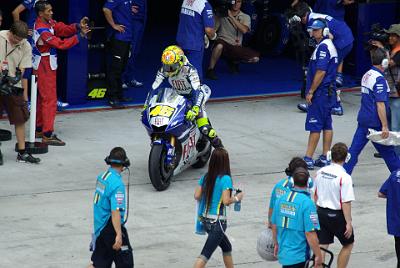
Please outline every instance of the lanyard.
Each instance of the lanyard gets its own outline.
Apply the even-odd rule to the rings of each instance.
[[[11,54],[16,50],[18,46],[16,46],[8,53],[7,54],[8,44],[6,39],[5,46],[5,51],[6,55],[4,60],[7,60],[7,57]]]

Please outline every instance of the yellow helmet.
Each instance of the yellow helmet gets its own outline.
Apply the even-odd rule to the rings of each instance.
[[[170,45],[172,46],[169,46],[163,51],[161,59],[163,65],[163,69],[164,73],[168,76],[172,76],[176,75],[184,64],[185,55],[184,54],[183,50],[179,47],[175,45]]]

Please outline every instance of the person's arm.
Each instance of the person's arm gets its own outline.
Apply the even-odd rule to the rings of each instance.
[[[242,34],[244,34],[250,31],[250,28],[242,23],[237,19],[233,16],[231,10],[228,10],[228,16],[230,21],[235,29],[239,30]]]
[[[388,197],[384,194],[380,192],[378,192],[378,197],[381,198],[386,198]]]
[[[243,196],[243,192],[241,192],[236,195],[231,196],[231,190],[229,189],[225,190],[224,190],[222,195],[223,203],[225,206],[229,206],[230,204],[238,202],[242,200]]]
[[[217,37],[215,26],[214,17],[211,5],[206,1],[205,6],[202,12],[202,17],[205,28],[205,32],[207,36],[210,40],[215,40]]]
[[[274,249],[274,256],[277,258],[278,257],[279,247],[277,239],[277,229],[276,224],[273,224],[271,225],[273,237]]]
[[[26,8],[23,4],[19,4],[12,12],[12,15],[14,22],[20,20],[20,15],[24,10],[25,12]]]
[[[56,22],[53,28],[56,36],[63,37],[69,37],[77,33],[79,28],[78,24],[77,23],[69,24],[70,25],[65,24],[62,22]]]
[[[74,46],[79,43],[79,42],[78,34],[68,38],[62,39],[56,36],[49,32],[42,32],[40,39],[42,39],[44,43],[45,43],[49,45],[54,48],[56,48],[61,50],[65,50],[70,48]]]
[[[108,8],[104,7],[103,10],[104,15],[107,21],[112,28],[117,31],[121,33],[124,33],[125,31],[125,27],[127,26],[120,24],[116,24],[113,18],[112,10]]]
[[[344,234],[346,238],[350,238],[353,232],[352,222],[351,211],[351,202],[345,202],[343,203],[342,204],[342,208],[345,220],[346,220],[346,230]]]
[[[112,213],[112,224],[116,234],[115,241],[115,242],[112,247],[116,251],[120,249],[122,245],[122,239],[121,222],[121,218],[120,211],[118,210],[113,210]]]
[[[315,231],[310,231],[312,232],[305,232],[306,237],[308,244],[312,250],[315,256],[315,266],[313,267],[321,267],[322,263],[322,256],[321,251],[319,245],[319,241],[317,235]]]
[[[194,197],[194,199],[200,201],[202,196],[202,188],[201,186],[197,186],[195,190]]]
[[[306,97],[307,102],[310,104],[312,103],[312,100],[314,92],[315,92],[322,82],[326,74],[326,71],[318,70],[317,70],[310,88],[308,93]]]
[[[378,197],[381,198],[387,198],[389,188],[391,187],[390,183],[392,174],[391,175],[383,184],[380,189],[378,193]],[[397,172],[396,170],[395,172]]]
[[[376,102],[378,115],[382,125],[382,132],[381,136],[384,140],[385,139],[389,136],[389,132],[387,118],[386,110],[386,106],[384,102]]]

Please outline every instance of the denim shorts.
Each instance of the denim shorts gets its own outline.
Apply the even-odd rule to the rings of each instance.
[[[228,256],[231,255],[232,249],[231,243],[225,233],[226,227],[227,229],[227,224],[225,220],[221,220],[213,221],[205,219],[204,223],[206,232],[208,233],[208,237],[200,255],[199,258],[203,259],[206,263],[209,259],[218,246],[221,248],[224,256]]]

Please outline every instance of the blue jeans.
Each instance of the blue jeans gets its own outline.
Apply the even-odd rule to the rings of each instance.
[[[398,98],[390,98],[391,119],[391,131],[399,132],[400,130],[400,97]],[[395,150],[398,156],[399,155],[400,157],[400,146],[395,146]]]
[[[221,221],[219,220],[213,223],[209,221],[204,222],[206,232],[208,233],[208,237],[199,258],[203,259],[206,263],[210,258],[211,256],[218,246],[221,248],[224,256],[228,256],[231,255],[232,247],[230,242],[228,238],[224,233],[227,227],[226,221]]]
[[[354,168],[358,161],[358,157],[361,152],[365,146],[369,141],[366,137],[368,133],[368,127],[358,125],[358,126],[353,138],[352,143],[349,149],[349,153],[352,155],[348,163],[345,163],[344,167],[347,173],[351,175]],[[394,146],[386,146],[376,143],[372,142],[372,143],[376,150],[380,153],[386,164],[391,173],[392,172],[400,168],[400,161],[399,157],[395,154]],[[379,131],[382,129],[374,129]]]

